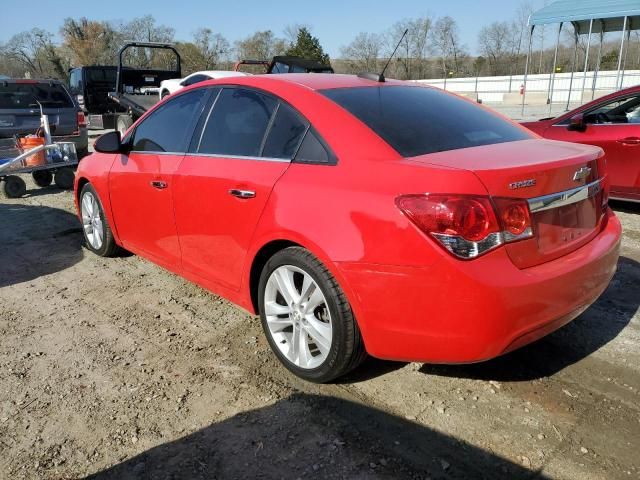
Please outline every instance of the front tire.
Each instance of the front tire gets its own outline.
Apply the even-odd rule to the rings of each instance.
[[[359,365],[367,355],[350,306],[342,290],[335,279],[322,263],[308,251],[300,247],[289,247],[278,252],[270,258],[264,267],[260,278],[258,296],[262,326],[272,349],[282,364],[296,375],[306,380],[319,383],[328,382],[347,373]]]
[[[95,190],[89,182],[83,186],[80,195],[80,207],[84,237],[87,248],[97,255],[104,257],[112,256],[117,252],[118,248],[107,220],[100,200]]]

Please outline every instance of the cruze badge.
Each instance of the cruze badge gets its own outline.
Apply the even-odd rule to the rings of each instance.
[[[509,189],[516,189],[530,187],[536,185],[536,180],[534,179],[529,179],[525,180],[513,182],[508,185]]]
[[[573,178],[574,181],[578,182],[585,179],[589,176],[591,172],[591,168],[586,166],[583,166],[574,173]]]

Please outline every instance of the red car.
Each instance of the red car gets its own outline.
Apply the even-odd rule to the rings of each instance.
[[[640,86],[635,86],[595,100],[556,118],[544,119],[539,121],[522,123],[526,127],[545,138],[599,146],[605,151],[610,187],[610,198],[629,201],[640,202]]]
[[[472,102],[439,90],[396,81],[380,82],[355,76],[289,74],[239,77],[204,82],[167,98],[133,125],[122,140],[117,132],[107,133],[95,142],[96,153],[82,161],[76,176],[76,201],[88,248],[105,257],[124,247],[260,315],[267,339],[280,361],[295,374],[312,381],[328,381],[353,369],[367,354],[384,359],[452,363],[484,361],[526,344],[564,325],[585,310],[605,290],[617,266],[621,225],[607,205],[608,181],[602,149],[539,139],[525,129]]]

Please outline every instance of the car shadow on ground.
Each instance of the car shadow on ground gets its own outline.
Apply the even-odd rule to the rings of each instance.
[[[47,195],[56,194],[63,192],[68,190],[62,189],[53,184],[46,187],[37,187],[28,188],[25,197],[38,197]]]
[[[576,319],[557,331],[525,347],[490,361],[464,365],[439,365],[425,364],[419,370],[425,374],[499,381],[527,381],[550,376],[590,355],[617,337],[620,332],[628,325],[638,310],[640,302],[637,289],[640,284],[640,264],[634,260],[626,257],[620,257],[617,271],[605,292],[591,307]]]
[[[80,261],[83,257],[82,247],[83,243],[83,236],[78,218],[72,214],[60,209],[14,203],[8,204],[0,203],[0,287],[21,283],[66,269]]]
[[[241,413],[172,442],[162,444],[87,478],[99,480],[198,478],[251,479],[257,478],[380,478],[393,479],[416,478],[538,478],[546,478],[537,471],[531,471],[482,449],[433,430],[361,404],[333,397],[297,393],[270,406]]]

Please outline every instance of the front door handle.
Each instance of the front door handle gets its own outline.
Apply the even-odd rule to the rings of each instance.
[[[627,137],[616,141],[619,143],[626,145],[640,145],[640,138],[638,137]]]
[[[255,191],[248,190],[234,189],[229,189],[229,194],[235,197],[243,199],[248,199],[253,198],[257,195]]]
[[[151,186],[157,189],[164,189],[168,186],[166,182],[157,180],[153,180],[155,181],[151,181],[150,184]]]

